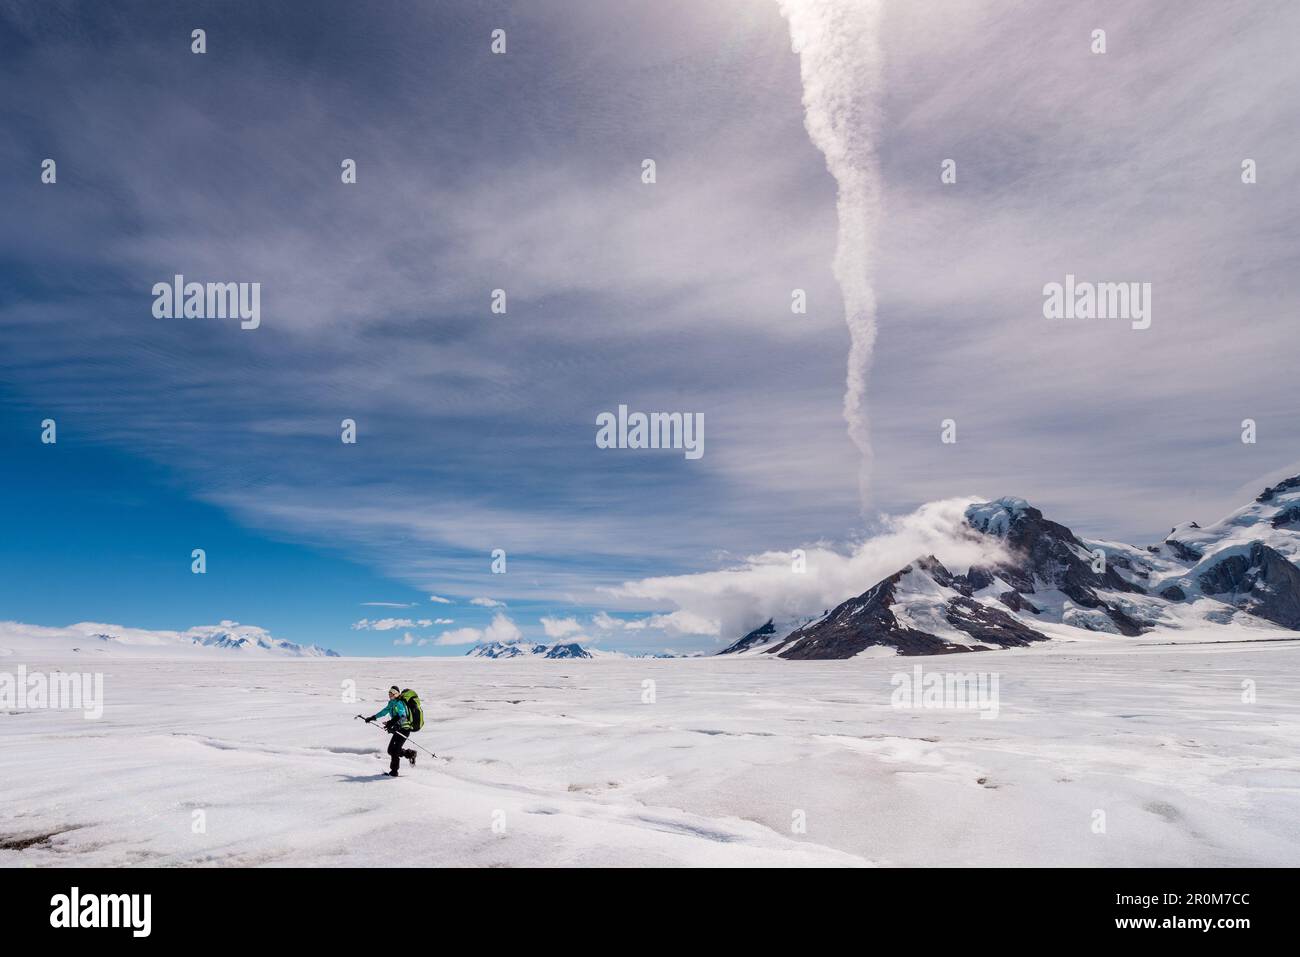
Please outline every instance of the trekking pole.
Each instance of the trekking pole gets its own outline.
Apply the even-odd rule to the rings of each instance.
[[[407,743],[411,744],[433,757],[437,759],[438,755],[412,740],[410,734],[408,734],[406,739]],[[353,716],[364,721],[367,719],[360,715]],[[383,728],[376,728],[379,730],[383,731]],[[369,726],[370,722],[365,721]]]
[[[424,751],[432,757],[437,758],[438,755],[424,747],[417,742],[412,741],[408,735],[407,742]]]

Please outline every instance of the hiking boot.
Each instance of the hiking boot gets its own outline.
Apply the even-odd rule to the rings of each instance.
[[[412,767],[416,764],[416,750],[407,749],[404,753],[409,762]]]
[[[393,770],[386,772],[387,776],[394,777],[398,777],[399,775],[398,770]]]

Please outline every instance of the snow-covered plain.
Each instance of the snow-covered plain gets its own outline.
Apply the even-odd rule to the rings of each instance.
[[[580,661],[443,659],[163,660],[22,656],[29,671],[102,669],[106,703],[99,721],[72,711],[0,711],[0,865],[383,865],[397,860],[425,865],[1300,865],[1300,639],[1194,644],[1184,643],[1103,638],[971,655],[794,662],[760,658]],[[919,665],[927,671],[990,671],[999,675],[999,714],[893,708],[891,676]],[[430,722],[414,739],[446,760],[421,759],[398,780],[384,778],[386,734],[351,717],[376,711],[391,682],[420,690]],[[362,702],[342,701],[345,681],[355,681]],[[1256,702],[1242,701],[1246,680],[1255,682]],[[195,834],[195,811],[203,811],[207,830]]]

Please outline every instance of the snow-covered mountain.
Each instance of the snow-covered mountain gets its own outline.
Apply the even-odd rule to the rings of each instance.
[[[539,656],[544,653],[548,646],[540,644],[527,644],[519,642],[505,642],[493,641],[476,645],[467,652],[465,656],[494,659]]]
[[[494,641],[476,645],[468,651],[466,656],[496,659],[524,657],[551,659],[584,659],[596,656],[576,642],[548,644],[521,642],[506,642]]]
[[[736,655],[754,652],[765,648],[780,639],[773,619],[769,618],[764,624],[751,631],[717,654],[721,655],[732,654]]]
[[[942,654],[1029,645],[1076,630],[1134,637],[1158,628],[1175,630],[1227,626],[1300,629],[1300,475],[1263,491],[1254,502],[1211,526],[1178,525],[1161,544],[1141,548],[1117,542],[1084,540],[1022,499],[1006,498],[971,505],[964,514],[969,532],[995,539],[1006,559],[960,571],[947,568],[933,556],[924,556],[812,621],[785,630],[769,619],[719,654],[769,654],[788,659],[838,659],[863,654]]]
[[[72,654],[99,657],[176,657],[230,655],[259,658],[272,657],[339,657],[338,652],[315,645],[303,645],[273,637],[264,629],[223,620],[219,625],[197,626],[184,632],[148,630],[98,623],[83,622],[61,628],[36,626],[18,622],[0,622],[0,656],[43,654]]]
[[[593,654],[577,643],[572,642],[568,643],[556,643],[542,657],[549,659],[569,659],[592,658]]]
[[[281,639],[276,639],[262,633],[257,629],[253,634],[222,630],[200,637],[193,637],[189,639],[196,646],[244,651],[259,651],[294,657],[339,657],[338,652],[315,645],[303,645]]]
[[[751,631],[717,654],[742,655],[750,655],[762,653],[798,628],[820,619],[816,616],[806,616],[801,618],[789,619],[782,621],[770,618],[763,624]],[[828,609],[820,617],[830,614]]]

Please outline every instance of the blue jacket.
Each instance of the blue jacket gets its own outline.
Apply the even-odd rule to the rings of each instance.
[[[409,712],[404,702],[399,698],[394,698],[388,702],[384,708],[373,716],[371,720],[375,720],[385,716],[391,715],[400,727],[409,727],[410,723]]]

